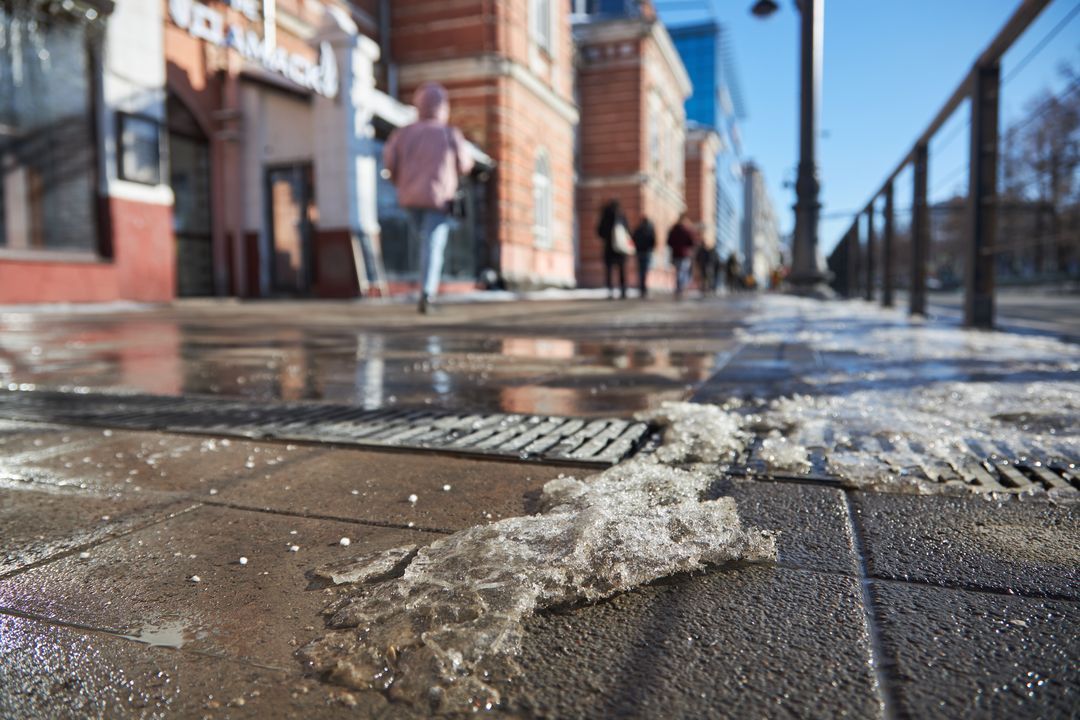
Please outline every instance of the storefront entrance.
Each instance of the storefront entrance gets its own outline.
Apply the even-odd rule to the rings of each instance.
[[[170,94],[167,100],[167,116],[169,135],[170,180],[174,196],[173,222],[177,257],[177,294],[182,297],[214,295],[210,179],[210,152],[208,140],[194,117],[178,98]]]
[[[270,242],[271,274],[270,274],[272,294],[289,295],[304,295],[310,293],[311,281],[311,257],[313,214],[313,173],[311,164],[298,164],[266,168],[266,192],[268,215],[267,225]]]

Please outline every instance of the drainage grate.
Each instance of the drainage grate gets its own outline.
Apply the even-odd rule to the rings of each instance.
[[[972,472],[975,482],[966,484],[975,484],[990,491],[1019,493],[1039,488],[1065,495],[1080,494],[1080,472],[1075,463],[1030,461],[1014,462],[995,460],[986,460]]]
[[[1080,466],[1076,462],[1059,459],[1049,460],[1037,460],[1027,457],[1016,460],[1009,460],[996,457],[980,461],[966,455],[960,463],[933,462],[924,467],[906,468],[903,474],[943,489],[961,487],[982,491],[1017,494],[1039,490],[1052,491],[1060,497],[1080,498]],[[829,469],[826,450],[820,448],[809,448],[810,468],[804,473],[789,472],[773,469],[763,453],[762,438],[758,437],[751,442],[740,461],[728,471],[732,474],[764,480],[845,486],[850,484]]]
[[[311,441],[372,447],[436,450],[465,454],[609,466],[636,452],[652,433],[646,423],[611,418],[585,419],[537,415],[460,413],[428,409],[367,410],[350,406],[315,403],[282,403],[268,404],[221,398],[66,393],[47,391],[0,391],[0,418],[142,430],[207,434],[263,439]]]

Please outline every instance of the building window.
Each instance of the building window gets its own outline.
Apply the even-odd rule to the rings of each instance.
[[[546,152],[542,149],[537,157],[534,168],[533,181],[534,221],[534,236],[536,246],[544,248],[552,246],[553,204],[553,190],[550,166]]]
[[[70,11],[48,3],[18,3],[0,0],[0,248],[19,250],[97,250],[97,151],[94,104],[96,68],[104,22],[93,8],[81,11],[82,3],[72,2]]]
[[[552,49],[552,31],[553,23],[551,0],[530,0],[530,26],[532,40],[540,47],[550,53]]]
[[[117,113],[118,176],[120,179],[155,186],[161,182],[161,125],[154,117],[124,113]]]

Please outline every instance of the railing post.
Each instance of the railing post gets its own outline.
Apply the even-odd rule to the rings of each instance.
[[[882,266],[882,279],[883,283],[882,296],[882,306],[887,307],[892,307],[894,303],[893,296],[893,284],[894,260],[893,256],[894,234],[894,200],[893,183],[889,182],[885,189],[884,226],[883,231]]]
[[[858,260],[858,240],[853,226],[847,232],[844,239],[846,250],[845,263],[845,272],[844,297],[849,299],[855,296],[857,284]]]
[[[992,328],[994,316],[994,254],[996,215],[996,193],[999,117],[1000,65],[995,62],[987,66],[980,66],[975,69],[972,80],[969,189],[967,202],[964,324],[969,327]]]
[[[928,145],[920,142],[915,148],[913,154],[913,175],[914,179],[911,233],[911,252],[910,311],[912,315],[926,315],[926,286],[929,240],[929,217],[927,197],[928,185]]]
[[[875,271],[874,260],[875,232],[874,221],[876,197],[869,205],[866,211],[867,225],[867,236],[865,278],[864,299],[873,302],[874,296],[874,275]]]

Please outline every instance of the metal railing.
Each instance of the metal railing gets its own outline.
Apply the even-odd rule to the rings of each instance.
[[[960,253],[963,265],[964,325],[985,328],[993,327],[996,247],[1002,198],[999,194],[1000,97],[1002,85],[1001,58],[1052,0],[1025,0],[977,59],[954,92],[856,217],[828,259],[837,292],[848,298],[861,297],[873,301],[879,275],[882,305],[892,306],[895,301],[897,279],[906,280],[910,314],[926,315],[931,233],[931,215],[942,210],[959,218]],[[928,200],[929,143],[966,100],[970,109],[967,200],[956,198],[946,207],[931,206]],[[905,250],[909,274],[907,278],[897,278],[897,252],[900,246],[896,220],[895,183],[909,167],[912,179],[911,215]],[[880,244],[877,236],[878,216],[882,215]],[[1080,87],[1079,79],[1067,94]],[[1030,59],[1022,59],[1016,71]]]

